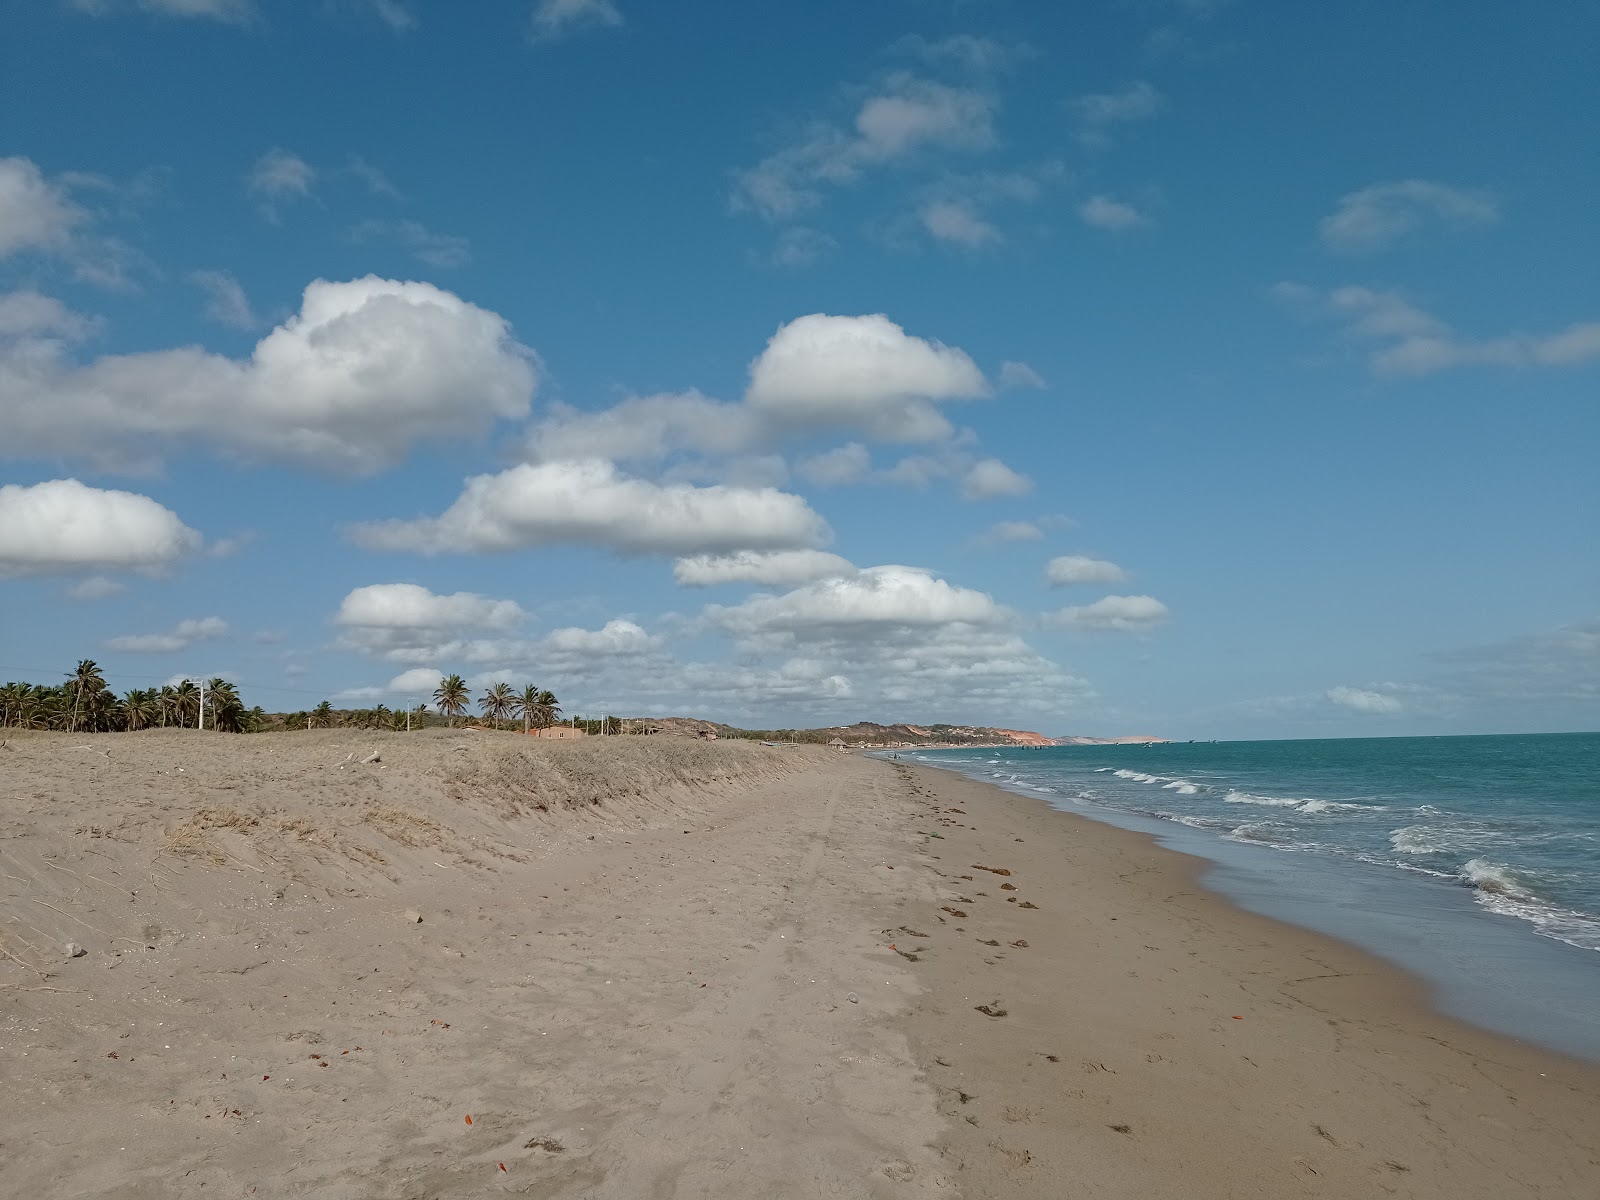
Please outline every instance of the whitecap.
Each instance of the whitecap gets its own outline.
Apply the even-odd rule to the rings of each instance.
[[[1322,800],[1306,800],[1298,806],[1298,811],[1309,814],[1366,811],[1386,811],[1386,806]]]
[[[1163,790],[1172,790],[1182,795],[1193,795],[1198,793],[1199,789],[1198,785],[1182,779],[1175,779],[1163,785]]]
[[[1473,858],[1462,866],[1459,877],[1482,893],[1504,897],[1511,900],[1528,902],[1536,899],[1528,893],[1509,867],[1488,862],[1480,858]]]
[[[1251,804],[1278,807],[1294,807],[1302,804],[1304,800],[1260,795],[1230,789],[1223,798],[1226,802]]]

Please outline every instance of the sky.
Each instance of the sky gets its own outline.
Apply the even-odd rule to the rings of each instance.
[[[0,0],[0,678],[51,681],[91,656],[118,690],[221,674],[268,711],[418,703],[444,673],[553,689],[569,714],[694,715],[762,729],[868,720],[977,723],[1065,734],[1262,738],[1591,730],[1600,727],[1600,302],[1599,10],[1584,0],[1286,4],[1249,0],[839,0],[477,0]]]

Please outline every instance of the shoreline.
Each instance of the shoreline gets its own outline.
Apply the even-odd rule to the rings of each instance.
[[[1322,935],[1375,956],[1423,984],[1436,1011],[1501,1036],[1537,1045],[1558,1054],[1600,1066],[1600,1013],[1592,999],[1600,985],[1600,956],[1556,937],[1543,936],[1525,920],[1484,907],[1476,890],[1441,886],[1437,877],[1398,872],[1391,866],[1281,850],[1217,836],[1214,831],[1120,807],[1066,802],[1058,792],[990,778],[966,765],[921,758],[921,765],[948,771],[1095,824],[1140,834],[1164,849],[1202,862],[1198,883],[1235,907]]]
[[[1198,882],[1208,862],[1158,845],[1150,835],[1109,825],[944,768],[888,762],[919,793],[942,838],[926,846],[960,917],[939,928],[941,942],[954,932],[979,952],[918,969],[930,989],[904,1023],[948,1116],[946,1155],[980,1195],[1058,1197],[1070,1184],[1100,1196],[1485,1196],[1583,1193],[1600,1169],[1600,1068],[1481,1029],[1434,1009],[1423,981],[1355,946],[1239,907]],[[972,1026],[977,1004],[1008,1015]],[[1020,911],[1000,896],[1029,897],[1040,910]],[[1012,870],[1002,879],[968,864]]]

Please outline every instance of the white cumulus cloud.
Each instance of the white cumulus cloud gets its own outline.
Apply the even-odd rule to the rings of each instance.
[[[1138,632],[1150,629],[1168,619],[1170,613],[1166,606],[1154,598],[1146,595],[1119,596],[1111,595],[1088,605],[1063,608],[1049,618],[1052,623],[1067,627],[1124,632]]]
[[[920,628],[956,623],[986,625],[1002,622],[1006,613],[986,593],[953,585],[919,568],[890,565],[862,569],[850,575],[822,578],[782,595],[758,595],[735,607],[710,606],[706,612],[713,622],[742,635],[790,634],[817,630]]]
[[[816,545],[828,536],[827,526],[801,497],[769,488],[660,484],[621,475],[612,463],[598,459],[521,465],[500,473],[470,478],[458,500],[439,517],[367,524],[351,531],[356,541],[371,548],[418,551],[423,553],[504,551],[554,544],[592,544],[625,554],[688,555],[803,548]]]
[[[105,644],[112,650],[125,653],[173,653],[186,649],[200,641],[213,640],[227,635],[229,628],[226,622],[217,616],[182,620],[171,632],[113,637]]]
[[[396,464],[417,441],[483,434],[495,420],[526,416],[536,380],[533,353],[513,339],[506,320],[429,284],[367,277],[346,282],[314,281],[305,290],[300,311],[262,339],[248,358],[238,360],[190,348],[104,357],[82,366],[70,363],[59,346],[31,338],[0,345],[0,421],[8,432],[0,452],[23,456],[66,455],[108,464],[147,461],[186,444],[212,445],[242,457],[280,459],[344,472],[368,473]]]
[[[1412,179],[1371,185],[1343,196],[1334,212],[1322,220],[1318,230],[1325,248],[1342,253],[1366,253],[1386,249],[1430,222],[1455,230],[1486,226],[1498,220],[1499,210],[1494,198],[1482,192],[1462,189],[1431,181]]]
[[[1115,563],[1078,555],[1066,555],[1053,558],[1046,565],[1045,573],[1047,581],[1053,586],[1059,586],[1092,583],[1098,584],[1126,582],[1128,573]]]
[[[200,549],[201,535],[183,524],[176,514],[147,496],[123,491],[96,489],[73,478],[28,485],[0,485],[0,575],[53,574],[113,570],[155,570],[169,566]]]
[[[818,550],[794,550],[771,552],[746,552],[719,556],[703,555],[678,559],[674,565],[674,577],[681,586],[704,587],[733,583],[746,583],[770,586],[791,586],[826,577],[852,574],[855,568],[848,560],[836,554]]]
[[[1403,707],[1402,703],[1394,697],[1380,692],[1343,686],[1339,686],[1328,690],[1325,695],[1330,702],[1353,711],[1370,714],[1391,714],[1401,711]]]
[[[72,202],[63,187],[46,179],[36,164],[24,156],[0,158],[0,259],[24,250],[59,250],[67,245],[76,226],[85,220],[86,214]]]
[[[74,583],[66,589],[66,594],[69,599],[87,602],[107,598],[121,593],[126,590],[126,584],[102,576],[92,576]]]
[[[1048,383],[1041,374],[1025,362],[1008,360],[1002,363],[998,376],[1001,386],[1013,389],[1044,389],[1048,387]]]
[[[796,464],[796,472],[814,484],[822,486],[840,486],[860,482],[871,473],[871,457],[867,447],[857,442],[851,442],[805,458]]]
[[[998,459],[988,458],[974,463],[963,476],[961,490],[964,497],[970,500],[977,500],[1025,495],[1034,488],[1033,481],[1027,476],[1015,471]]]
[[[434,662],[455,658],[481,662],[507,652],[506,635],[522,623],[526,615],[515,601],[491,598],[474,593],[437,594],[417,584],[391,583],[357,587],[345,596],[333,621],[340,630],[340,647],[363,654],[401,662]],[[501,636],[484,638],[481,633]]]
[[[764,351],[751,363],[746,405],[780,427],[855,426],[885,441],[927,441],[948,437],[951,428],[934,403],[985,396],[989,389],[982,373],[963,350],[909,334],[883,314],[851,317],[812,314],[788,322],[773,335]]]

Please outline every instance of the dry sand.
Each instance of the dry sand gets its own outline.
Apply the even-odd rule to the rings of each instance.
[[[1353,949],[1238,911],[1193,886],[1191,864],[1135,835],[1074,819],[957,776],[815,750],[630,738],[533,747],[517,735],[305,733],[247,736],[157,731],[103,737],[11,736],[0,766],[0,1196],[41,1197],[308,1196],[413,1199],[504,1194],[545,1197],[1588,1196],[1600,1174],[1597,1072],[1433,1015],[1412,983]]]

